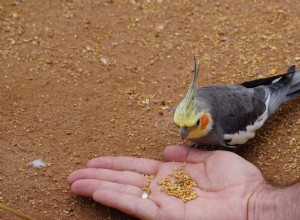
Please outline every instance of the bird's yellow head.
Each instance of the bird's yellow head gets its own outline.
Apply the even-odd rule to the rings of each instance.
[[[212,128],[212,121],[211,116],[208,112],[203,109],[200,109],[197,104],[196,95],[197,89],[196,84],[198,77],[200,64],[198,64],[195,58],[195,64],[194,77],[192,82],[185,96],[176,108],[174,112],[173,119],[175,124],[180,130],[180,135],[182,139],[194,139],[199,138],[206,135]]]

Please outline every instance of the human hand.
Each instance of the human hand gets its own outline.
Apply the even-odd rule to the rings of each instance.
[[[241,157],[233,153],[224,151],[202,151],[198,149],[175,146],[168,146],[164,152],[164,157],[167,162],[163,162],[142,158],[120,157],[101,157],[90,160],[87,164],[87,168],[75,171],[68,176],[68,181],[71,186],[71,191],[76,194],[93,198],[95,201],[107,206],[115,208],[130,215],[136,216],[141,219],[178,219],[244,219],[248,219],[248,205],[250,197],[255,193],[258,187],[265,182],[259,170],[253,165]],[[182,162],[186,162],[186,166],[183,170],[188,173],[193,181],[197,183],[196,191],[198,198],[185,203],[181,200],[175,197],[169,196],[160,191],[161,186],[157,185],[157,181],[168,176],[176,168],[181,167]],[[152,180],[150,185],[151,193],[148,199],[142,199],[143,189],[148,179],[143,175],[156,175],[156,178]]]

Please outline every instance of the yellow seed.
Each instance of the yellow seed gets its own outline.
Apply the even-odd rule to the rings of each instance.
[[[186,202],[197,198],[198,196],[192,187],[196,187],[198,185],[194,182],[193,182],[188,174],[182,171],[182,168],[186,166],[186,164],[182,164],[181,168],[174,168],[172,173],[167,176],[174,177],[175,181],[168,179],[170,178],[162,178],[161,180],[157,181],[157,184],[162,186],[160,190],[168,195],[177,197],[181,199],[182,201]]]

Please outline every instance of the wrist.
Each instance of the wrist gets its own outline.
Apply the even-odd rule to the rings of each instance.
[[[278,220],[284,219],[293,220],[300,219],[300,211],[299,207],[300,201],[300,185],[299,183],[292,186],[287,187],[283,188],[277,188],[270,185],[265,182],[259,186],[255,192],[250,198],[248,202],[248,220],[263,220],[267,219]]]
[[[276,188],[272,186],[265,182],[263,182],[249,199],[248,204],[248,220],[259,220],[272,219],[276,219],[274,217],[276,209],[276,200]]]

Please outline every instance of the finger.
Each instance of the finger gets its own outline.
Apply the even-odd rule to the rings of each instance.
[[[102,204],[119,210],[125,213],[136,217],[140,219],[158,219],[157,217],[158,209],[157,205],[152,201],[148,199],[143,199],[140,195],[139,197],[131,195],[120,193],[113,191],[111,191],[99,189],[93,195],[93,199],[98,202]]]
[[[205,160],[215,153],[214,152],[208,151],[202,151],[202,150],[189,147],[175,146],[169,146],[167,147],[166,147],[163,154],[166,161],[186,162],[193,163],[205,162]]]
[[[92,168],[98,168],[111,169],[115,170],[124,171],[126,170],[136,172],[142,174],[153,175],[157,173],[158,169],[161,164],[161,162],[144,158],[124,157],[99,157],[89,161],[87,164],[87,167]]]
[[[94,180],[88,179],[84,179],[82,180],[78,180],[74,182],[71,186],[71,191],[75,194],[83,196],[92,197],[93,194],[99,187],[98,183]]]
[[[83,180],[79,180],[74,182],[71,187],[71,191],[75,194],[83,196],[92,197],[94,192],[98,190],[98,189],[111,191],[123,194],[132,195],[137,197],[141,197],[143,193],[142,189],[138,187],[130,185],[124,184],[115,183],[106,181],[98,180],[85,179]]]
[[[89,179],[100,180],[118,183],[131,185],[136,186],[141,188],[146,186],[147,179],[145,176],[138,173],[133,172],[129,171],[118,171],[106,169],[88,168],[84,168],[86,169],[82,169],[72,172],[69,176],[67,180],[69,184],[71,184],[76,181],[80,179]]]

